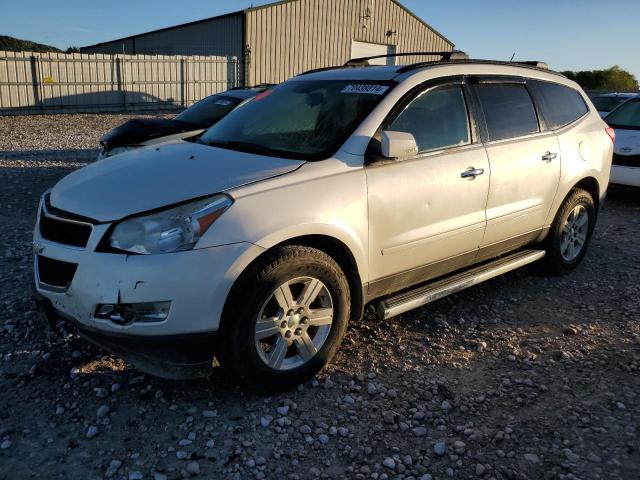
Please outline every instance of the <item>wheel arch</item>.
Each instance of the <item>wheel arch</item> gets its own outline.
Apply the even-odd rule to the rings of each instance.
[[[555,220],[562,206],[575,188],[579,188],[585,190],[592,196],[597,215],[598,214],[602,198],[602,190],[600,186],[600,182],[593,175],[587,175],[587,176],[567,182],[568,188],[558,193],[551,209],[550,209],[546,223],[546,227],[540,236],[536,241],[539,242],[546,240],[549,232],[549,228]],[[563,192],[563,196],[559,194]]]
[[[571,188],[563,200],[563,203],[570,194],[572,189],[578,188],[582,189],[588,192],[592,197],[595,206],[596,214],[599,212],[600,202],[600,195],[601,191],[599,183],[597,179],[591,176],[589,176],[584,178],[579,181]]]
[[[349,285],[351,301],[351,311],[350,320],[358,320],[362,317],[364,310],[364,296],[363,285],[357,261],[352,251],[344,242],[337,238],[326,234],[310,234],[289,238],[267,248],[252,260],[243,270],[235,280],[227,296],[223,310],[224,311],[234,295],[237,286],[242,280],[245,273],[250,271],[257,264],[272,253],[274,249],[284,246],[296,245],[314,248],[323,252],[335,260],[344,272]]]

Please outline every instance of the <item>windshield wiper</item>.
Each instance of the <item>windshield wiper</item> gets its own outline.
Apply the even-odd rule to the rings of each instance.
[[[278,155],[276,151],[268,147],[262,145],[249,142],[235,141],[214,141],[212,142],[206,143],[211,146],[225,148],[242,151],[249,153],[253,153],[262,154],[269,156],[276,156]]]

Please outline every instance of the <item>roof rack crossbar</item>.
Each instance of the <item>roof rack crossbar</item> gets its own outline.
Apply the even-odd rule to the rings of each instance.
[[[466,55],[458,51],[454,50],[452,51],[435,51],[413,52],[391,53],[385,54],[351,59],[344,64],[345,67],[353,67],[368,66],[370,65],[369,60],[373,60],[378,59],[394,57],[419,56],[439,56],[441,60],[445,61],[450,60],[455,56]]]

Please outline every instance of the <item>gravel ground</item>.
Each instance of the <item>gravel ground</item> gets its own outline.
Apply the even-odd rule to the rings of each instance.
[[[640,194],[612,194],[600,219],[589,255],[580,269],[567,277],[546,278],[534,267],[514,272],[385,323],[370,317],[352,326],[336,359],[315,380],[291,392],[266,398],[248,395],[234,388],[217,369],[211,379],[187,382],[164,381],[147,376],[73,336],[53,338],[42,325],[30,296],[31,272],[30,240],[39,193],[91,158],[100,133],[126,119],[121,115],[71,115],[46,117],[0,117],[0,205],[0,284],[3,292],[0,335],[0,479],[43,478],[172,479],[176,478],[271,479],[341,478],[350,479],[638,479],[640,475],[640,209]]]

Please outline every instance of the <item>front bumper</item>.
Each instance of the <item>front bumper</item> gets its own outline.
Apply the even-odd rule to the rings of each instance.
[[[86,247],[66,245],[43,238],[39,229],[40,215],[34,233],[34,279],[36,296],[50,320],[60,317],[71,321],[84,337],[122,356],[142,370],[165,378],[191,378],[210,370],[216,334],[226,299],[235,281],[248,264],[265,250],[261,247],[245,242],[160,255],[133,255],[96,252],[96,247],[110,226],[103,224],[94,224]],[[152,303],[171,303],[164,319],[122,322],[96,317],[99,305],[114,305]],[[55,261],[74,266],[68,283],[63,288],[41,280],[43,263],[56,265]]]
[[[206,377],[210,374],[213,358],[217,345],[217,332],[212,332],[189,335],[148,336],[134,336],[116,333],[107,333],[96,328],[89,327],[70,317],[66,316],[54,308],[50,300],[36,293],[35,298],[41,313],[53,329],[57,327],[59,320],[66,320],[77,332],[82,337],[94,344],[120,356],[139,369],[147,373],[164,378],[181,380]]]
[[[140,336],[177,335],[209,332],[218,330],[222,310],[228,294],[235,280],[250,261],[264,250],[259,247],[246,243],[242,243],[161,255],[130,255],[94,252],[89,249],[66,247],[37,239],[35,243],[38,252],[34,260],[35,289],[39,295],[50,300],[56,311],[66,318],[72,318],[84,326],[109,333],[116,333]],[[155,302],[172,302],[166,319],[156,322],[137,322],[121,324],[105,319],[95,318],[98,305],[113,304],[154,303]],[[38,259],[42,257],[78,265],[67,289],[52,289],[39,280]]]

